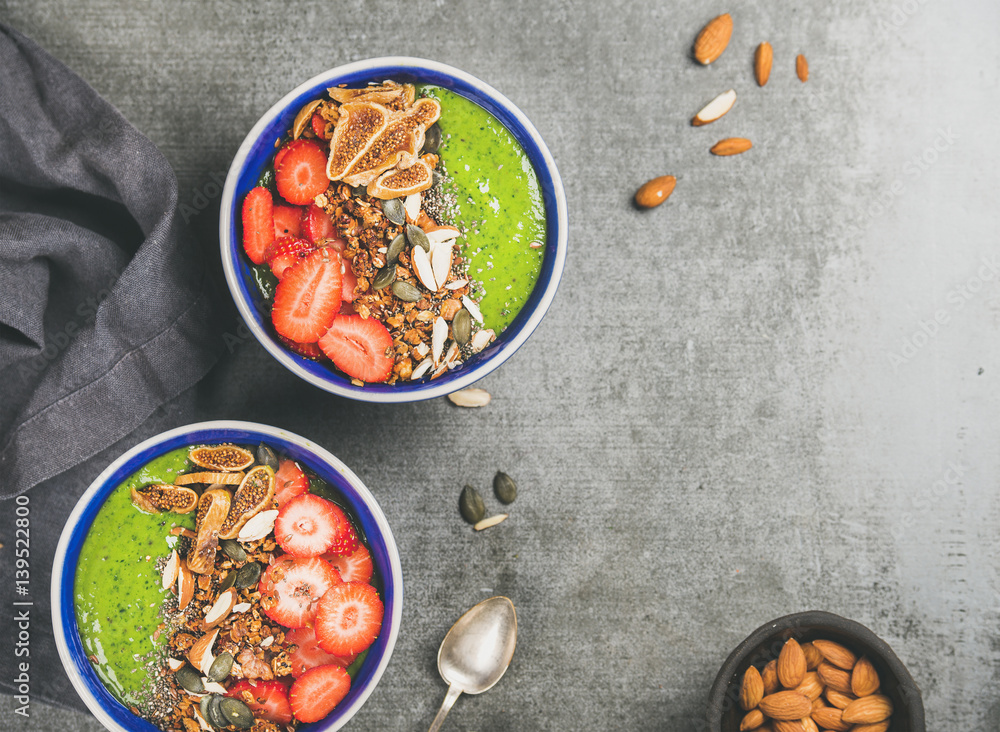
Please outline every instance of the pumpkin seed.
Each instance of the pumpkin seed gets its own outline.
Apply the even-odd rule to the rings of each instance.
[[[230,570],[221,581],[218,588],[220,593],[228,589],[234,585],[238,573],[237,570]]]
[[[430,242],[425,233],[420,227],[412,224],[407,224],[405,228],[406,238],[412,246],[420,246],[424,251],[429,253],[430,249]]]
[[[278,459],[275,453],[270,447],[261,442],[256,451],[256,458],[258,463],[262,465],[266,465],[277,471],[279,467]]]
[[[461,514],[466,521],[471,524],[475,524],[485,517],[485,506],[482,498],[476,489],[466,484],[461,494],[459,504]]]
[[[257,562],[249,562],[237,571],[235,583],[236,589],[246,589],[258,583],[261,573],[261,565]]]
[[[216,682],[220,682],[229,676],[234,660],[232,654],[228,652],[224,652],[215,658],[210,667],[207,677],[209,681]]]
[[[235,562],[242,563],[246,561],[248,557],[245,551],[239,543],[232,539],[222,539],[219,541],[220,547],[227,556]]]
[[[352,195],[357,198],[361,198],[365,196],[367,192],[366,186],[353,186],[352,189]]]
[[[498,471],[495,476],[493,482],[494,491],[498,499],[505,504],[510,504],[517,498],[517,488],[516,484],[511,477],[502,471]]]
[[[204,721],[209,721],[210,719],[209,707],[212,701],[213,696],[218,696],[216,695],[205,695],[200,699],[199,710]]]
[[[204,686],[200,676],[196,670],[191,665],[186,665],[175,671],[175,680],[185,689],[193,693],[204,693]]]
[[[219,705],[222,714],[229,724],[233,725],[238,729],[248,729],[254,725],[254,717],[252,711],[245,703],[238,699],[231,697],[224,697]]]
[[[395,264],[400,254],[406,248],[406,237],[402,234],[398,234],[393,240],[388,248],[386,255],[386,260],[388,265]]]
[[[467,309],[463,308],[454,316],[452,323],[453,334],[456,341],[459,345],[467,345],[471,339],[472,316]]]
[[[396,268],[395,264],[391,263],[380,269],[371,282],[373,290],[379,290],[389,286],[396,280]]]
[[[222,713],[220,706],[224,697],[217,694],[213,694],[208,697],[209,701],[207,709],[208,713],[206,719],[213,727],[223,728],[228,726],[229,722]]]
[[[429,154],[437,153],[441,142],[441,130],[438,124],[434,123],[425,133],[425,139],[422,153]]]
[[[392,290],[394,295],[405,302],[416,302],[421,299],[421,294],[418,288],[411,284],[402,280],[397,280],[392,285]]]
[[[406,223],[405,210],[404,205],[402,200],[398,198],[382,200],[382,210],[385,216],[393,223],[401,226]]]

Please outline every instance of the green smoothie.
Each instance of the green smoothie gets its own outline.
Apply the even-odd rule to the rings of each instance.
[[[113,490],[99,511],[81,549],[75,580],[75,609],[82,643],[95,671],[109,690],[127,705],[137,703],[147,682],[144,659],[162,647],[168,638],[167,632],[153,639],[160,622],[159,608],[169,590],[161,589],[161,577],[154,564],[158,558],[169,553],[177,538],[168,534],[173,525],[194,528],[194,513],[183,515],[169,513],[150,515],[138,511],[130,502],[130,489],[155,482],[173,483],[175,475],[192,467],[187,458],[189,447],[170,452],[150,462]]]
[[[442,112],[438,123],[442,133],[442,142],[438,153],[449,178],[453,181],[458,211],[456,223],[466,234],[462,252],[469,260],[469,277],[482,283],[480,307],[486,326],[499,333],[511,323],[530,295],[540,272],[546,234],[545,206],[537,175],[525,151],[504,126],[484,109],[468,99],[437,86],[422,86],[418,91],[441,102]]]

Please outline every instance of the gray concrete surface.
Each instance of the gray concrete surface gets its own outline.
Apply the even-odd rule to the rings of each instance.
[[[524,350],[481,384],[495,399],[484,411],[459,411],[442,400],[392,408],[353,404],[304,386],[249,340],[237,346],[203,383],[158,412],[136,435],[65,479],[86,485],[113,454],[166,427],[213,417],[253,418],[306,434],[338,454],[371,487],[388,515],[402,552],[406,591],[403,632],[387,674],[348,730],[425,730],[446,690],[435,669],[435,651],[446,629],[463,610],[494,592],[510,595],[519,611],[521,637],[509,675],[486,695],[458,701],[446,730],[697,730],[715,670],[738,641],[765,620],[806,608],[826,609],[857,619],[889,641],[923,688],[929,729],[996,730],[1000,725],[1000,567],[998,283],[998,7],[994,2],[922,0],[773,3],[363,2],[239,3],[0,0],[0,14],[87,79],[165,152],[192,203],[224,172],[249,126],[286,90],[323,69],[370,56],[406,53],[447,62],[485,79],[520,105],[547,141],[561,169],[569,198],[571,251],[561,290],[549,315]],[[505,525],[474,535],[457,515],[456,498],[464,482],[485,488],[498,467],[517,478],[522,492]],[[707,19],[728,9],[736,20],[731,48],[711,69],[689,59],[692,38]],[[88,715],[35,705],[31,720],[0,724],[11,730],[98,730]],[[651,213],[634,210],[629,197],[644,180],[669,172],[679,179],[670,202]],[[732,86],[740,95],[733,112],[716,124],[694,130],[687,121],[705,102]],[[765,38],[775,47],[775,69],[765,90],[751,81],[752,50]],[[754,150],[737,158],[714,158],[707,148],[726,136],[749,136]],[[208,250],[215,249],[216,201],[194,220]],[[794,56],[808,56],[812,76],[805,86],[794,78]]]

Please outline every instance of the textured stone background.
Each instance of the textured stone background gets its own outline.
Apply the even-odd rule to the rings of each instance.
[[[151,2],[0,0],[0,14],[92,83],[167,154],[181,181],[181,200],[200,206],[255,119],[288,90],[321,70],[366,57],[397,54],[435,58],[479,76],[512,98],[538,127],[560,167],[570,204],[570,252],[561,291],[536,335],[507,365],[481,383],[495,398],[484,411],[459,411],[442,400],[408,406],[357,405],[309,388],[272,361],[253,340],[240,343],[199,387],[159,411],[135,435],[47,486],[84,486],[119,452],[161,429],[209,418],[248,418],[292,429],[333,450],[372,488],[389,517],[402,553],[406,588],[404,627],[388,672],[349,730],[425,730],[445,692],[434,663],[442,634],[467,607],[494,593],[508,594],[519,608],[520,638],[512,669],[491,693],[459,700],[445,727],[454,730],[698,730],[711,680],[731,648],[758,624],[793,611],[819,607],[871,626],[895,648],[924,691],[929,729],[996,730],[1000,724],[1000,606],[999,389],[1000,289],[990,263],[998,254],[998,5],[988,0],[685,3],[527,2]],[[517,478],[522,492],[506,524],[475,536],[456,514],[457,493],[465,482],[485,488],[498,467]],[[705,20],[725,10],[736,18],[732,44],[717,65],[704,69],[689,59],[692,40]],[[32,720],[0,723],[12,730],[98,730],[88,714],[34,705]],[[642,181],[669,172],[679,177],[672,200],[650,213],[634,210],[629,198]],[[687,121],[708,99],[733,86],[741,96],[731,114],[714,125],[694,130]],[[776,66],[765,90],[751,81],[752,50],[765,38],[775,47]],[[750,136],[755,148],[738,158],[714,158],[706,150],[725,136]],[[209,252],[216,252],[217,199],[193,220]],[[812,79],[803,86],[792,71],[798,51],[809,57]]]

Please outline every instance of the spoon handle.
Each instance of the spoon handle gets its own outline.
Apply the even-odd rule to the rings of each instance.
[[[429,732],[438,732],[443,724],[445,718],[456,701],[463,691],[454,684],[451,684],[447,694],[441,706],[428,731]]]

